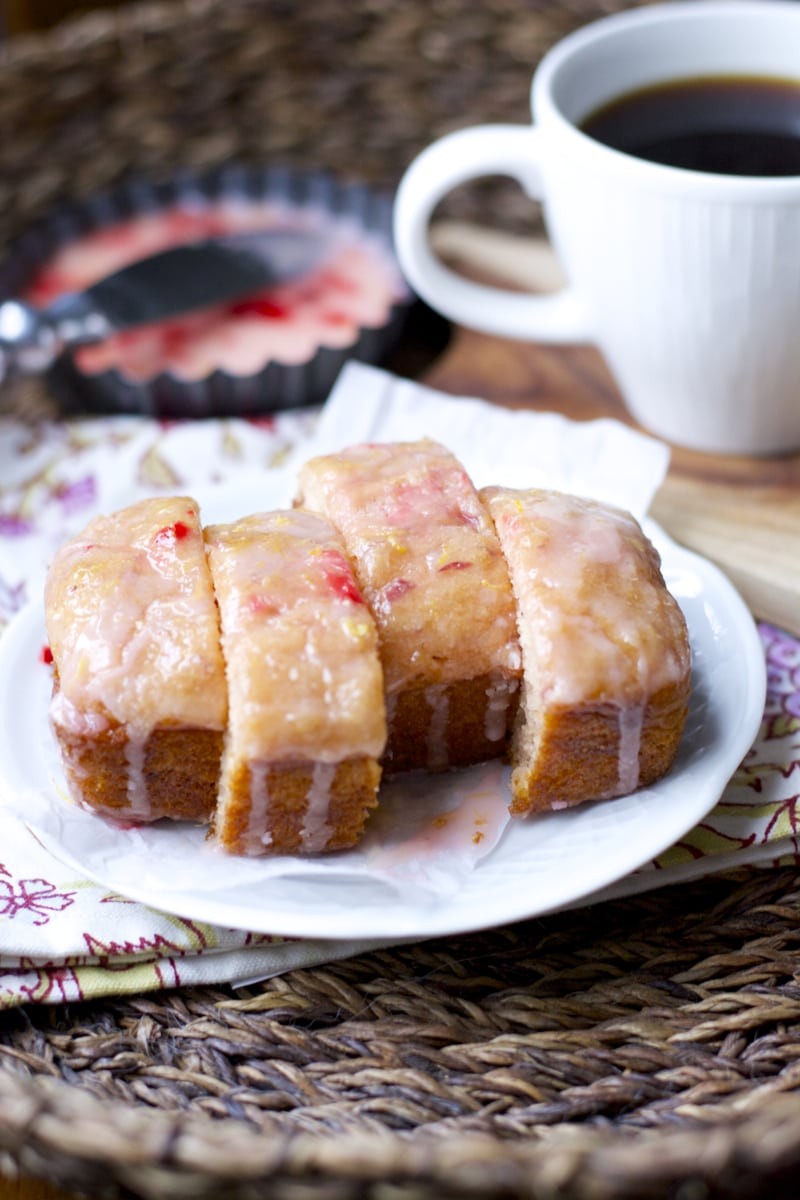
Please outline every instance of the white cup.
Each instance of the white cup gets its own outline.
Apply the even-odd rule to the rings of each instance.
[[[800,79],[800,4],[795,0],[682,0],[631,10],[594,22],[566,37],[541,59],[531,87],[533,125],[478,125],[447,135],[424,150],[411,164],[400,183],[395,202],[395,238],[398,257],[410,284],[430,305],[455,322],[493,334],[532,341],[596,343],[611,368],[630,413],[644,427],[670,441],[702,451],[765,455],[800,449],[800,176],[766,178],[714,174],[661,165],[612,149],[580,131],[579,123],[606,103],[645,86],[685,78],[740,75]],[[486,175],[511,175],[542,207],[544,221],[569,283],[561,292],[542,296],[525,295],[468,281],[444,266],[429,249],[428,226],[436,204],[456,186]]]

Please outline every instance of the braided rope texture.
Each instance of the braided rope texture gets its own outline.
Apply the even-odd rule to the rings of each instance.
[[[407,163],[433,138],[453,128],[484,121],[529,121],[528,93],[532,68],[547,48],[567,31],[618,6],[611,0],[488,0],[477,6],[458,0],[317,0],[311,6],[290,0],[172,0],[160,4],[136,3],[65,22],[47,34],[13,37],[0,51],[0,245],[35,218],[69,198],[83,199],[131,174],[166,175],[181,166],[207,168],[232,160],[261,164],[273,161],[331,171],[381,187],[395,184]],[[486,216],[488,191],[459,198],[461,214]],[[529,203],[517,196],[504,201],[503,220],[527,211]]]
[[[356,1198],[561,1197],[601,1200],[629,1197],[730,1197],[795,1195],[800,1161],[800,891],[793,871],[776,869],[711,880],[485,932],[374,952],[324,968],[300,970],[243,990],[196,988],[149,997],[9,1012],[0,1033],[0,1147],[22,1168],[97,1195],[184,1197]]]

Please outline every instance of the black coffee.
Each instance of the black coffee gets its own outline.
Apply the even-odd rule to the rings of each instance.
[[[686,79],[631,92],[597,110],[581,123],[582,130],[602,143],[640,158],[675,167],[720,174],[746,176],[800,176],[800,81],[761,77],[733,76]]]

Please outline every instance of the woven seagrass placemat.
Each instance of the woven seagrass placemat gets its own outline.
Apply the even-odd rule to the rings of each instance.
[[[329,967],[297,971],[235,994],[226,989],[197,988],[134,999],[16,1010],[6,1015],[0,1034],[0,1142],[25,1169],[97,1195],[206,1198],[446,1200],[451,1197],[560,1197],[599,1198],[796,1196],[800,1156],[800,988],[800,893],[792,871],[762,871],[737,879],[717,879],[489,932],[375,952]]]
[[[718,878],[492,931],[381,951],[236,991],[203,987],[152,995],[9,1011],[0,1026],[0,1163],[102,1196],[411,1200],[458,1197],[679,1197],[795,1195],[800,1162],[800,895],[793,870],[769,870]],[[411,157],[439,133],[478,120],[526,120],[530,66],[558,36],[615,4],[488,0],[477,7],[458,0],[315,0],[176,0],[93,14],[44,35],[17,39],[0,48],[0,252],[37,216],[137,172],[153,175],[233,160],[311,165],[391,187]],[[521,197],[495,180],[452,199],[451,214],[472,221],[495,211],[505,227],[525,228],[531,217]],[[36,381],[5,394],[5,408],[32,416],[48,410],[49,398]]]

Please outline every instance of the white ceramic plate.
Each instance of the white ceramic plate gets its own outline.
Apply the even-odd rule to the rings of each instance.
[[[356,851],[322,857],[309,875],[307,859],[231,859],[213,848],[198,827],[166,825],[124,830],[67,802],[58,757],[47,719],[51,671],[39,661],[45,636],[41,606],[33,606],[18,614],[0,644],[0,780],[4,801],[57,858],[111,890],[184,917],[257,932],[325,938],[409,938],[442,935],[498,925],[575,904],[649,862],[687,832],[712,809],[755,738],[763,712],[766,685],[764,655],[752,617],[727,579],[707,561],[675,545],[654,525],[647,530],[661,552],[666,580],[687,615],[693,653],[693,689],[688,723],[677,761],[667,778],[630,796],[508,825],[489,854],[452,872],[441,850],[444,884],[427,891],[402,874],[393,882],[371,875]],[[506,810],[508,773],[496,766],[493,773],[458,772],[418,783],[446,804],[448,794],[491,785],[496,813]],[[198,495],[206,520],[223,520],[242,510],[243,495],[228,487],[215,496]]]

